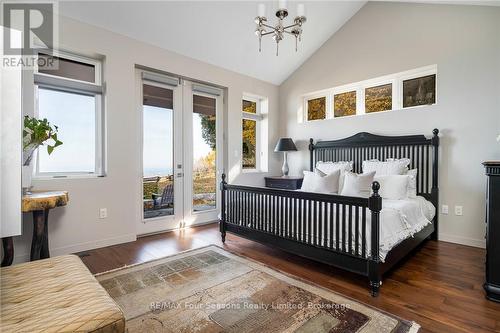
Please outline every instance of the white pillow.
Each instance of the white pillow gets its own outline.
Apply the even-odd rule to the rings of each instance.
[[[318,161],[316,165],[316,168],[326,174],[329,174],[337,170],[348,171],[352,171],[353,167],[353,161],[346,161],[328,162]]]
[[[318,161],[316,165],[317,170],[318,170],[326,174],[330,174],[336,171],[336,170],[340,170],[341,172],[340,173],[338,189],[338,193],[341,193],[343,187],[344,181],[344,176],[345,172],[350,171],[352,171],[353,167],[353,161],[341,161],[333,162],[329,161],[329,162]]]
[[[382,198],[386,199],[395,200],[400,200],[408,198],[408,193],[409,175],[384,175],[378,176],[378,175],[374,177],[374,181],[378,181],[380,184],[380,188],[379,193]]]
[[[341,172],[341,170],[336,170],[330,174],[320,177],[322,178],[316,179],[316,186],[314,190],[315,192],[324,193],[338,193],[339,191],[339,180]]]
[[[367,173],[375,171],[378,176],[383,175],[401,175],[405,174],[408,170],[408,165],[410,164],[410,160],[406,158],[402,159],[388,159],[384,162],[377,160],[367,160],[363,161],[362,165],[363,173]]]
[[[412,169],[407,172],[408,177],[407,196],[409,198],[416,198],[417,196],[417,182],[416,178],[417,178],[418,169]]]
[[[375,171],[363,174],[358,174],[350,172],[346,172],[343,187],[341,191],[341,195],[349,196],[362,197],[369,197],[371,192],[371,186],[375,175]]]
[[[315,172],[308,171],[304,171],[304,178],[301,190],[307,192],[330,193],[338,193],[340,170],[337,170],[332,173],[328,175],[325,174],[319,170],[315,169]]]
[[[310,192],[312,192],[315,185],[315,179],[317,175],[315,172],[307,171],[303,171],[304,177],[301,188],[301,191]]]

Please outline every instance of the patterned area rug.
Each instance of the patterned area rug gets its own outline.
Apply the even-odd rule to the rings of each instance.
[[[420,325],[405,321],[332,292],[286,275],[254,261],[230,253],[216,246],[209,246],[153,261],[100,274],[97,278],[101,284],[121,307],[125,315],[127,332],[133,333],[140,332],[294,332],[302,333],[346,332],[376,332],[413,333],[418,331]]]

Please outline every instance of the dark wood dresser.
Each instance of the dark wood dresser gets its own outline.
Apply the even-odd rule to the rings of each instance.
[[[283,177],[279,176],[277,177],[265,177],[265,185],[266,187],[283,189],[294,190],[300,189],[302,185],[303,179],[303,177],[295,177],[289,176]]]
[[[486,209],[486,221],[487,225],[486,238],[486,248],[487,252],[486,259],[486,280],[484,287],[488,299],[498,302],[500,302],[500,161],[491,161],[482,163],[485,167],[488,179],[487,184]]]

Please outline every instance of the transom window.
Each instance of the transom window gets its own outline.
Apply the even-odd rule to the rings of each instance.
[[[58,126],[58,138],[64,143],[50,154],[44,149],[39,149],[36,166],[36,176],[44,176],[65,177],[75,175],[104,175],[103,141],[102,100],[103,91],[102,84],[101,61],[59,52],[55,55],[39,53],[39,57],[51,58],[55,66],[48,68],[40,68],[35,72],[34,81],[36,92],[36,101],[35,116],[40,119],[46,118],[51,124]]]
[[[365,89],[365,112],[368,113],[384,111],[392,110],[392,83],[371,87]]]
[[[347,92],[334,94],[334,117],[339,117],[356,115],[356,91],[351,91]]]
[[[345,85],[305,95],[303,108],[305,121],[323,120],[328,119],[405,109],[436,104],[436,87],[437,65],[432,65],[407,71]]]
[[[309,121],[314,120],[321,120],[326,118],[326,102],[327,98],[325,97],[319,97],[317,98],[313,98],[308,100],[307,103],[307,113],[308,119]]]
[[[402,81],[403,89],[403,108],[423,105],[430,105],[436,103],[436,74],[432,74],[427,76],[404,80]]]

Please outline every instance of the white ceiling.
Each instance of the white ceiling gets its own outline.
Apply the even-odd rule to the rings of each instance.
[[[303,27],[303,39],[296,54],[294,38],[288,36],[280,44],[279,56],[275,56],[275,44],[269,35],[263,40],[262,53],[258,53],[258,38],[254,35],[255,25],[253,20],[257,12],[257,4],[262,2],[266,4],[268,18],[272,23],[276,22],[274,14],[277,5],[277,1],[104,1],[70,1],[59,3],[59,10],[63,15],[182,54],[221,67],[275,84],[280,84],[291,74],[367,2],[365,1],[305,1],[307,21]],[[290,17],[295,16],[297,2],[288,1]]]

